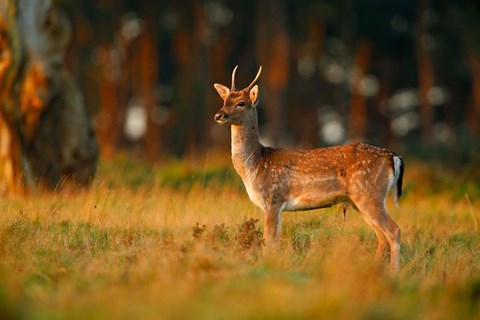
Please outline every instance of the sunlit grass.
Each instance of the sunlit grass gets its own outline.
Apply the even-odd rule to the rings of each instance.
[[[397,209],[390,200],[388,206],[392,216],[402,228],[402,269],[396,276],[389,273],[387,263],[375,263],[373,257],[376,244],[375,236],[353,209],[349,209],[345,220],[339,207],[314,211],[284,214],[282,244],[276,255],[262,258],[259,240],[263,224],[261,211],[251,204],[229,162],[228,156],[209,155],[197,159],[173,160],[152,167],[123,157],[101,164],[98,176],[91,189],[5,199],[0,200],[0,318],[167,318],[250,319],[333,318],[355,319],[374,318],[478,318],[480,314],[480,236],[478,228],[480,195],[478,176],[467,180],[464,175],[432,170],[421,164],[408,165],[405,178],[405,193]]]

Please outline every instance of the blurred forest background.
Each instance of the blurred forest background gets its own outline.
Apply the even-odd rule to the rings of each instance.
[[[479,149],[480,127],[480,4],[473,0],[454,1],[444,0],[350,0],[296,1],[284,0],[242,1],[210,0],[206,1],[84,0],[33,1],[19,0],[18,3],[49,3],[46,12],[36,10],[39,21],[38,28],[52,29],[51,38],[65,38],[64,30],[68,30],[69,45],[64,45],[64,64],[83,96],[84,108],[91,114],[99,148],[90,140],[89,152],[72,151],[74,155],[85,154],[82,158],[95,165],[96,152],[107,158],[124,151],[154,160],[169,155],[179,156],[213,148],[228,148],[230,139],[228,128],[215,124],[212,116],[223,104],[212,86],[215,81],[229,86],[232,69],[238,64],[237,87],[249,84],[261,64],[264,71],[260,79],[260,134],[264,144],[314,147],[364,140],[405,152],[439,148],[461,150],[460,161],[467,161]],[[57,176],[75,171],[75,165],[58,170]],[[2,0],[4,10],[15,1]],[[64,134],[47,131],[47,135]],[[82,131],[85,137],[92,135]]]

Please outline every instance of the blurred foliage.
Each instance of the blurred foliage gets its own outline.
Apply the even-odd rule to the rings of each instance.
[[[263,138],[276,143],[314,147],[360,139],[406,151],[410,147],[417,152],[416,144],[420,139],[422,147],[431,146],[478,148],[480,133],[480,95],[475,94],[480,84],[480,77],[476,76],[480,59],[479,47],[480,13],[478,4],[474,1],[423,0],[419,1],[330,0],[314,1],[269,0],[264,2],[215,0],[177,2],[167,1],[158,2],[125,0],[79,1],[62,0],[61,5],[69,12],[75,32],[69,55],[69,61],[82,85],[91,109],[94,114],[103,150],[125,150],[156,159],[160,156],[188,154],[192,149],[201,150],[228,146],[228,131],[213,122],[212,116],[222,105],[211,86],[215,81],[229,85],[230,73],[235,65],[239,64],[238,83],[248,84],[260,64],[264,66],[264,73],[260,79],[260,127]],[[125,129],[131,109],[135,109],[137,127],[133,133]],[[365,69],[363,78],[355,79],[361,65]],[[421,79],[431,79],[427,87],[419,87]],[[359,50],[366,47],[370,53],[362,57]],[[356,90],[360,90],[360,99],[353,99]]]

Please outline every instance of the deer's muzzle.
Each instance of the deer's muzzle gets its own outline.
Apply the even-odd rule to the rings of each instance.
[[[215,114],[214,119],[216,121],[219,123],[225,123],[227,119],[227,115],[223,112],[219,112]]]

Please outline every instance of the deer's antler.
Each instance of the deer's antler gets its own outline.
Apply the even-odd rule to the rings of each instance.
[[[231,89],[232,93],[234,91],[236,91],[235,84],[235,77],[236,71],[238,67],[238,65],[236,66],[235,67],[232,73],[232,80]]]
[[[256,76],[254,80],[251,82],[249,86],[245,88],[245,91],[250,91],[253,86],[259,78],[262,71],[262,66],[260,66]]]

